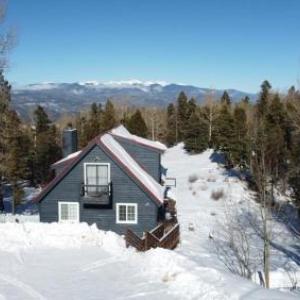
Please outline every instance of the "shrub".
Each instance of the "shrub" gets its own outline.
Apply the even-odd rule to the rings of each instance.
[[[189,182],[192,183],[196,182],[198,179],[198,175],[194,174],[192,175],[190,175],[188,179]]]
[[[208,187],[206,187],[208,186],[204,184],[200,186],[200,190],[205,191],[206,191]]]
[[[211,176],[207,178],[207,182],[216,182],[216,178],[213,176]]]
[[[218,189],[220,190],[212,191],[211,196],[212,199],[216,201],[217,201],[224,197],[224,193],[223,189]]]

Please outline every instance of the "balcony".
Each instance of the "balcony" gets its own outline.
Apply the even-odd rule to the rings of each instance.
[[[85,208],[112,208],[112,183],[107,184],[109,185],[88,185],[82,184],[81,191],[81,199],[83,204]]]

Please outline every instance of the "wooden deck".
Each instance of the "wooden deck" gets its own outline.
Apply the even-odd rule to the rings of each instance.
[[[178,223],[161,223],[156,227],[152,230],[148,232],[145,232],[143,237],[141,238],[128,228],[125,238],[127,247],[131,246],[136,248],[139,251],[146,251],[150,249],[159,247],[167,249],[174,249],[178,244],[180,240],[180,228]]]
[[[145,232],[142,238],[135,234],[132,230],[128,229],[125,236],[126,245],[127,247],[131,246],[136,248],[139,251],[146,251],[150,249],[159,247],[167,249],[174,249],[178,244],[180,240],[180,228],[178,223],[177,218],[176,202],[171,199],[165,199],[165,212],[169,214],[169,219],[164,220],[154,228],[150,231]]]

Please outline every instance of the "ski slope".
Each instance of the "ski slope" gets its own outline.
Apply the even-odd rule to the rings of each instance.
[[[178,217],[181,228],[181,244],[175,251],[156,249],[141,254],[132,249],[126,249],[123,238],[111,232],[105,232],[86,224],[45,224],[25,221],[18,224],[10,222],[0,225],[0,299],[130,299],[223,299],[298,299],[299,294],[279,291],[287,285],[282,267],[291,259],[279,251],[272,252],[274,265],[271,276],[274,289],[267,290],[252,282],[230,273],[217,257],[213,250],[212,239],[208,236],[214,236],[219,223],[224,219],[224,211],[228,199],[233,203],[255,210],[253,195],[242,181],[233,176],[229,176],[217,163],[211,160],[212,152],[208,151],[198,155],[192,156],[185,154],[181,144],[168,150],[163,158],[163,165],[169,169],[168,176],[177,177],[177,188],[173,192],[177,198]],[[283,242],[289,246],[290,251],[297,242],[289,232],[285,229]],[[225,196],[217,201],[211,199],[211,193],[222,188]],[[191,174],[197,179],[190,182]]]

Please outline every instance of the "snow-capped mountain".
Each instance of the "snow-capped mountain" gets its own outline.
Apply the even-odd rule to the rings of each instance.
[[[90,105],[92,102],[103,103],[109,98],[116,102],[128,105],[143,106],[165,106],[169,103],[175,101],[179,93],[183,91],[190,97],[194,97],[199,102],[203,101],[207,93],[211,91],[209,88],[202,88],[190,85],[170,83],[163,81],[143,81],[134,79],[125,81],[110,81],[106,82],[98,81],[89,81],[70,83],[44,82],[13,87],[12,103],[22,116],[26,117],[37,104],[43,105],[54,118],[62,113],[74,113],[85,107]],[[255,95],[232,89],[227,90],[233,101],[237,101],[246,95],[255,100]],[[215,98],[219,98],[222,94],[224,90],[214,90]]]

